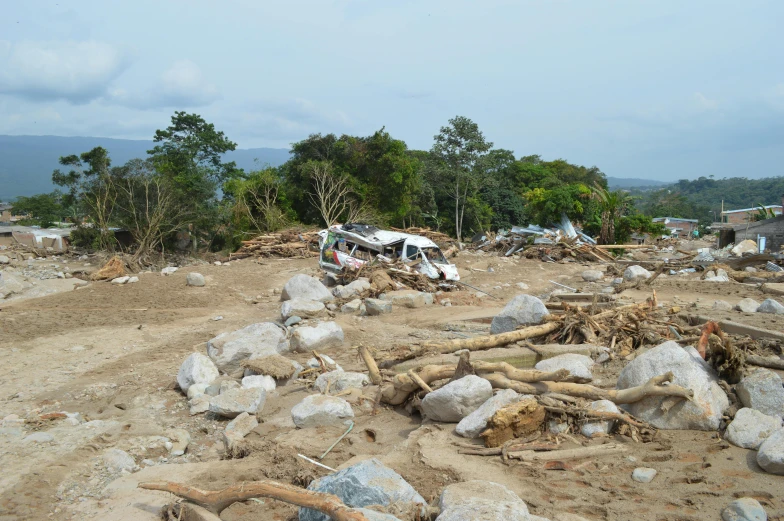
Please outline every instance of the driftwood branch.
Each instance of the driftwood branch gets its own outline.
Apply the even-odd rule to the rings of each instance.
[[[346,506],[338,497],[334,495],[311,491],[287,484],[270,481],[255,481],[242,483],[216,491],[207,491],[186,485],[172,482],[153,482],[139,483],[138,488],[168,492],[201,506],[218,515],[233,503],[254,498],[265,497],[279,500],[294,505],[319,511],[336,521],[369,521],[362,513]]]
[[[763,367],[769,368],[773,369],[784,370],[784,360],[778,359],[773,359],[764,357],[757,355],[746,355],[745,360],[747,364]]]
[[[360,345],[359,348],[359,353],[367,367],[370,380],[373,385],[380,385],[382,382],[382,378],[377,364],[369,350],[366,346]]]
[[[440,342],[431,342],[425,343],[420,347],[414,349],[415,354],[417,351],[426,352],[432,352],[440,354],[446,354],[465,349],[471,351],[484,350],[506,345],[527,339],[546,335],[560,328],[563,325],[557,321],[553,321],[542,324],[528,327],[510,332],[464,339],[456,339]]]
[[[516,459],[527,462],[548,461],[559,461],[611,455],[621,453],[627,450],[625,446],[618,444],[607,444],[598,446],[543,452],[537,452],[532,450],[528,450],[516,452],[508,450],[507,454],[510,459]]]

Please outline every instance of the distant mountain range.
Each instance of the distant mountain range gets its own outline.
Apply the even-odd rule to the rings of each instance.
[[[660,188],[673,183],[646,179],[632,178],[624,178],[608,177],[607,179],[609,188],[613,190],[617,189],[646,188]]]
[[[154,145],[152,141],[116,139],[95,137],[23,136],[0,135],[0,201],[7,201],[19,196],[27,196],[52,191],[55,187],[51,182],[51,172],[60,166],[58,162],[59,157],[88,151],[97,146],[105,147],[109,152],[113,165],[121,165],[134,158],[144,158]],[[289,157],[289,151],[285,149],[263,148],[239,149],[226,154],[226,161],[235,161],[239,167],[249,171],[268,165],[275,166],[283,164]]]

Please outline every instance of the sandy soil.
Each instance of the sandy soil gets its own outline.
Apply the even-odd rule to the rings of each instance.
[[[221,434],[227,420],[209,415],[189,416],[186,398],[175,388],[175,377],[182,360],[193,351],[205,352],[205,341],[220,333],[280,317],[278,291],[294,273],[320,275],[313,260],[243,260],[226,266],[201,265],[183,268],[168,278],[154,273],[141,274],[139,284],[120,286],[97,282],[78,290],[64,284],[49,295],[0,304],[0,419],[0,519],[79,519],[154,520],[170,496],[136,489],[138,481],[177,480],[213,489],[240,481],[270,478],[303,485],[326,472],[296,457],[297,453],[318,457],[341,433],[340,429],[296,430],[288,411],[309,392],[298,385],[282,387],[267,399],[261,425],[246,438],[257,449],[244,460],[222,460]],[[627,455],[574,463],[563,470],[543,470],[542,465],[505,465],[496,457],[458,455],[453,425],[425,423],[401,409],[382,408],[377,416],[358,406],[355,430],[324,459],[324,464],[338,468],[374,455],[398,471],[428,500],[436,499],[446,484],[475,478],[500,482],[518,493],[538,516],[570,511],[594,520],[688,520],[719,519],[721,509],[734,498],[751,495],[764,503],[770,519],[784,519],[784,478],[763,473],[755,463],[755,453],[729,445],[714,432],[660,431],[652,443],[633,443],[629,438],[581,440],[588,445],[618,440],[628,446]],[[516,260],[464,253],[457,260],[464,281],[498,298],[471,291],[452,297],[453,307],[432,306],[426,310],[399,310],[382,317],[336,316],[347,336],[344,348],[325,351],[347,370],[365,370],[351,346],[362,343],[384,351],[396,345],[457,336],[450,326],[461,323],[475,330],[488,327],[478,319],[493,316],[526,283],[530,294],[545,295],[557,288],[550,280],[580,289],[597,290],[600,285],[584,283],[578,274],[597,265]],[[662,277],[654,284],[661,302],[683,305],[686,311],[705,313],[771,329],[784,330],[784,318],[732,312],[714,313],[709,308],[718,297],[733,303],[745,297],[765,299],[752,285],[705,283],[691,276]],[[222,514],[225,520],[293,520],[297,509],[270,500],[236,504]],[[143,470],[118,475],[107,470],[101,456],[109,448],[121,448],[132,455]],[[168,459],[163,437],[173,428],[189,430],[192,441],[185,456]],[[616,361],[596,371],[602,385],[613,386],[622,364]],[[631,481],[632,469],[649,465],[660,472],[651,484]],[[185,274],[195,270],[207,276],[206,288],[186,287]],[[41,419],[41,415],[61,411],[80,414],[85,423],[62,418]],[[49,432],[53,441],[38,443],[24,440],[31,432]],[[640,301],[647,293],[629,290],[622,297]],[[310,356],[291,355],[302,363]]]

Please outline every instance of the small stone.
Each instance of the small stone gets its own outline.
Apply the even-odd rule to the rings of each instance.
[[[10,262],[10,261],[9,257],[4,255],[0,255],[0,264],[9,264]]]
[[[387,292],[381,295],[379,299],[391,302],[395,307],[418,308],[433,304],[433,297],[431,293],[423,292],[412,290],[399,290]]]
[[[192,272],[187,274],[186,279],[186,283],[188,286],[201,287],[205,286],[206,282],[204,277],[201,273]]]
[[[712,306],[712,309],[719,311],[730,311],[734,308],[733,307],[729,302],[722,300],[715,300]]]
[[[583,280],[587,282],[596,282],[602,280],[604,276],[604,272],[597,270],[586,270],[581,273]]]
[[[610,433],[615,424],[615,422],[611,420],[599,420],[595,421],[586,421],[581,428],[581,433],[588,438],[601,434],[605,435]],[[588,410],[593,411],[617,413],[620,412],[616,404],[608,400],[599,400],[591,403],[587,408]]]
[[[136,467],[135,459],[126,452],[120,449],[114,448],[110,448],[104,452],[102,458],[104,463],[109,470],[115,472],[119,472],[124,470],[131,471]]]
[[[371,286],[369,280],[365,278],[360,278],[344,286],[339,285],[334,288],[332,292],[335,297],[342,299],[346,299],[363,293],[371,289]]]
[[[292,419],[295,425],[300,428],[307,428],[332,425],[348,425],[354,417],[354,414],[350,404],[344,399],[337,397],[318,394],[314,394],[307,397],[301,402],[293,407],[291,411]]]
[[[770,298],[763,301],[760,305],[757,310],[758,313],[779,314],[784,314],[784,306],[775,300]]]
[[[524,291],[529,289],[529,285],[526,285],[528,284],[521,282],[519,282],[514,285],[517,287],[517,288]]]
[[[241,388],[236,388],[223,392],[219,395],[212,398],[209,403],[209,410],[214,413],[231,418],[233,418],[244,412],[251,414],[259,414],[263,409],[266,398],[266,392],[260,388],[245,389]]]
[[[734,309],[746,313],[755,313],[759,307],[760,303],[753,299],[749,298],[744,298],[736,305]]]
[[[731,502],[722,512],[722,521],[767,521],[767,514],[761,504],[755,499],[748,497],[744,497]]]
[[[633,470],[632,479],[635,481],[642,483],[649,483],[653,480],[657,473],[657,471],[652,468],[640,467]]]
[[[242,388],[259,388],[264,389],[265,392],[270,393],[276,390],[276,383],[273,377],[266,375],[252,375],[243,377],[241,384]]]
[[[254,415],[251,415],[246,412],[243,412],[230,422],[227,425],[224,431],[223,436],[224,443],[227,449],[242,440],[254,429],[259,425],[258,421]]]
[[[497,483],[486,481],[475,480],[452,484],[445,487],[440,496],[439,505],[441,512],[437,521],[531,521],[543,519],[530,514],[526,504],[512,491],[506,487]]]
[[[121,285],[125,284],[129,281],[130,277],[128,276],[123,276],[121,277],[115,278],[111,280],[111,284]]]
[[[780,428],[769,436],[759,447],[757,455],[757,462],[762,469],[771,474],[784,475],[784,428]]]
[[[725,438],[735,445],[743,448],[756,450],[771,434],[781,427],[781,418],[766,415],[761,412],[754,409],[744,407],[737,412],[733,420],[726,429]]]
[[[330,372],[324,373],[319,376],[313,384],[321,393],[326,393],[327,389],[332,393],[337,393],[352,388],[361,388],[370,384],[369,378],[363,373],[351,372],[347,372],[340,370],[336,370]]]
[[[367,298],[364,302],[367,312],[368,316],[375,316],[392,312],[392,302],[378,299]]]

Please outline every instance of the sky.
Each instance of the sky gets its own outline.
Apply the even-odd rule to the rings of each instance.
[[[120,2],[77,0],[29,1],[0,3],[0,134],[82,136],[151,139],[156,129],[166,127],[175,109],[199,113],[242,147],[285,147],[314,133],[368,135],[382,127],[413,149],[429,149],[439,128],[458,115],[472,118],[495,147],[513,150],[517,156],[534,154],[599,168],[609,176],[669,180],[703,176],[756,178],[784,174],[784,36],[778,26],[784,18],[784,3],[779,0],[482,0],[224,0],[139,0]]]

